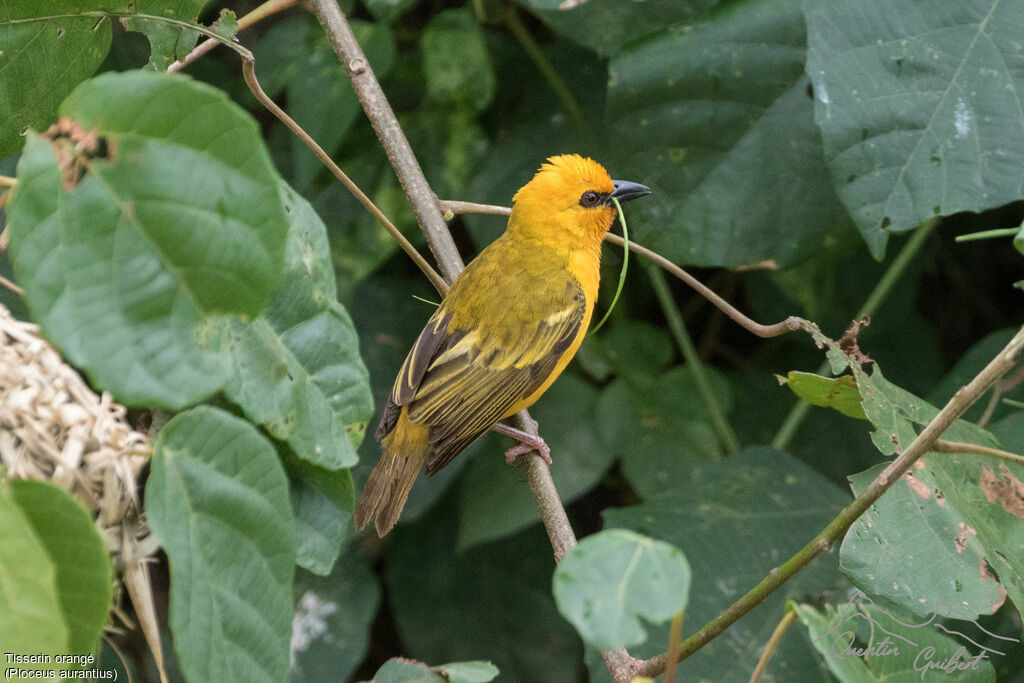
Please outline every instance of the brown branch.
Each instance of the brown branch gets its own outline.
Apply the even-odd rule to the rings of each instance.
[[[463,262],[438,208],[436,198],[428,183],[403,131],[369,63],[336,0],[312,0],[311,5],[341,63],[346,69],[354,89],[393,167],[443,275],[448,282],[452,281],[462,269]]]
[[[804,328],[804,321],[798,317],[792,316],[781,322],[769,325],[758,323],[745,315],[708,287],[671,261],[657,253],[637,243],[631,239],[628,248],[635,253],[653,262],[687,284],[718,308],[731,319],[745,329],[762,338],[773,337]],[[511,210],[500,206],[448,200],[439,200],[438,205],[442,211],[454,214],[468,213],[502,215],[507,215]],[[605,240],[620,247],[624,245],[623,238],[610,232],[605,234]]]
[[[462,271],[463,263],[442,215],[437,198],[429,186],[410,146],[365,56],[335,0],[312,0],[313,9],[342,63],[346,66],[355,91],[410,201],[421,228],[445,278],[450,282]],[[524,471],[537,504],[557,561],[577,542],[547,465],[536,451],[516,459]],[[610,669],[617,681],[629,680],[622,673],[639,665],[623,649],[601,653],[622,666]],[[537,436],[537,423],[530,418],[527,411],[522,411],[515,418],[517,428]]]
[[[688,657],[720,634],[806,566],[821,553],[830,549],[833,545],[865,511],[872,505],[926,453],[932,450],[942,433],[997,381],[1020,361],[1024,348],[1024,326],[978,375],[958,391],[902,453],[887,466],[856,499],[802,549],[779,567],[773,570],[757,585],[684,642],[681,647],[680,659]],[[662,654],[645,661],[635,674],[654,678],[666,669],[667,656]]]
[[[294,6],[298,0],[269,0],[237,20],[239,32],[267,17]],[[167,69],[167,73],[179,72],[219,45],[223,41],[215,39],[208,38],[198,44],[184,59],[173,62]]]
[[[1024,456],[1003,450],[979,445],[962,442],[957,442],[938,439],[933,445],[931,449],[932,452],[951,454],[956,453],[967,453],[1000,459],[1019,464],[1024,465]]]

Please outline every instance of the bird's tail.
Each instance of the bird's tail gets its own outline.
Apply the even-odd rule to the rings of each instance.
[[[394,429],[382,442],[384,449],[379,461],[371,473],[356,507],[354,523],[357,530],[363,529],[371,518],[375,517],[375,527],[379,537],[385,536],[397,522],[404,507],[413,484],[425,460],[429,444],[429,426],[416,424],[408,418],[404,407]]]

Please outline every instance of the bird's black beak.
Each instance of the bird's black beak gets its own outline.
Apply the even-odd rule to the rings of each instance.
[[[634,182],[618,180],[613,180],[614,190],[609,197],[618,199],[620,203],[628,201],[651,194],[651,190],[645,186]]]

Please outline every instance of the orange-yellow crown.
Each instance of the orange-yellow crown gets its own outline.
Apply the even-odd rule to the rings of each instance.
[[[591,189],[604,193],[611,193],[614,188],[611,177],[601,164],[587,157],[583,157],[577,154],[567,154],[549,157],[542,165],[531,181],[521,188],[512,199],[515,202],[530,195],[569,200],[576,203],[584,190]]]

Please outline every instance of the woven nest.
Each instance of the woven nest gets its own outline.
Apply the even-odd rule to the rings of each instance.
[[[152,453],[147,435],[132,429],[125,419],[126,409],[105,393],[99,397],[39,334],[38,326],[14,319],[6,308],[0,305],[0,475],[9,478],[27,478],[45,480],[64,489],[94,513],[97,528],[128,591],[148,639],[152,601],[145,561],[156,552],[157,543],[142,520],[137,477]],[[131,627],[129,618],[115,609],[122,622]]]

